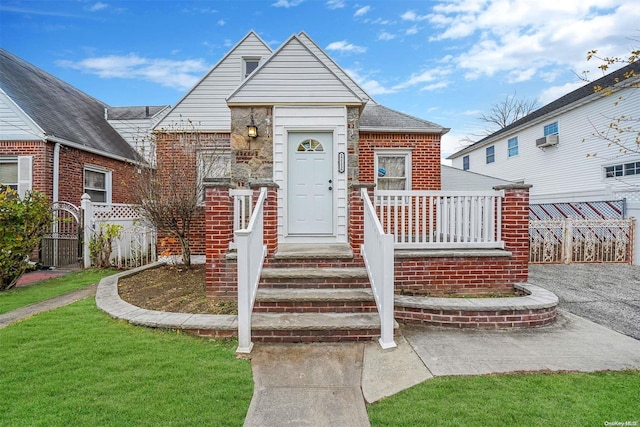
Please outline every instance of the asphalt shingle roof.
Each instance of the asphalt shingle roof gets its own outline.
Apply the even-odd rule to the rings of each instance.
[[[361,130],[370,131],[392,131],[423,132],[446,133],[449,129],[429,121],[421,119],[396,111],[378,104],[367,104],[362,112],[359,123]]]
[[[104,109],[107,105],[48,73],[1,48],[0,49],[0,88],[33,120],[43,129],[46,135],[59,138],[116,156],[132,160],[139,160],[136,152],[104,118]]]
[[[108,120],[123,120],[146,119],[153,118],[157,114],[162,111],[169,108],[168,104],[160,106],[136,106],[114,107],[108,107]]]

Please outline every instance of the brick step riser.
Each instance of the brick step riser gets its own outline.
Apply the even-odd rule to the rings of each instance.
[[[380,336],[380,329],[361,329],[359,330],[333,330],[329,331],[325,330],[272,330],[254,330],[252,333],[252,341],[257,342],[280,343],[309,343],[332,342],[353,342],[372,341]]]
[[[365,278],[329,278],[325,279],[311,278],[307,279],[295,278],[262,278],[259,284],[259,288],[292,289],[320,289],[325,288],[362,289],[366,289],[370,288],[369,280]]]
[[[274,259],[270,260],[267,260],[264,265],[265,268],[360,268],[364,267],[364,263],[352,260],[348,261],[337,259],[302,260],[281,260]]]
[[[377,313],[377,308],[375,302],[371,301],[339,301],[321,302],[299,301],[276,302],[256,301],[254,307],[254,312],[269,313]]]

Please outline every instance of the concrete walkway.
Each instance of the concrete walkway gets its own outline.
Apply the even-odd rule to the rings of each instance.
[[[0,315],[0,329],[5,327],[11,324],[28,318],[34,315],[68,305],[91,296],[95,295],[98,284],[94,284],[41,302],[32,304]]]

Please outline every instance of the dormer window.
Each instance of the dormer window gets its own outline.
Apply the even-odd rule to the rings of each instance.
[[[259,65],[260,61],[260,58],[243,58],[243,78],[247,78]]]

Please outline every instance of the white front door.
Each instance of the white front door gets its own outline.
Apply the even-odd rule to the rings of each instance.
[[[288,167],[287,222],[289,235],[333,235],[333,219],[334,215],[333,196],[333,132],[288,132]]]

